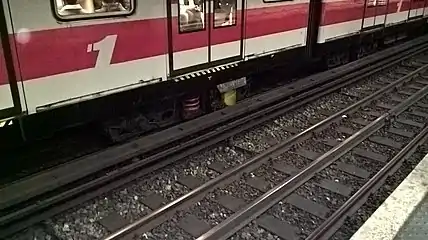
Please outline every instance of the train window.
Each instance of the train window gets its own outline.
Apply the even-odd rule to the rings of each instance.
[[[224,27],[236,25],[236,16],[237,4],[237,0],[214,0],[214,26],[215,28],[220,27]]]
[[[199,31],[205,29],[205,23],[204,19],[205,17],[204,0],[178,0],[179,20],[179,29],[181,33]]]
[[[367,3],[367,7],[385,6],[386,6],[387,2],[387,0],[368,0]]]
[[[116,16],[127,15],[131,14],[134,8],[134,0],[54,0],[55,10],[57,17],[64,20],[72,19],[76,19],[107,16]]]

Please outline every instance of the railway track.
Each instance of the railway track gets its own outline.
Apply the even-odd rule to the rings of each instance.
[[[4,236],[52,216],[71,207],[102,194],[178,160],[194,154],[203,149],[219,143],[224,152],[233,152],[232,157],[228,161],[216,162],[216,156],[210,156],[209,165],[199,167],[210,174],[204,178],[193,177],[198,171],[191,167],[178,174],[172,173],[169,180],[159,183],[166,185],[169,190],[176,190],[172,182],[177,182],[179,186],[176,194],[159,194],[159,191],[145,197],[142,201],[147,208],[135,214],[133,224],[128,226],[106,238],[111,239],[123,234],[141,234],[168,223],[167,218],[180,219],[176,212],[192,211],[192,205],[202,202],[206,205],[213,202],[225,212],[223,221],[204,234],[200,238],[231,237],[236,231],[224,230],[236,223],[245,224],[239,219],[252,211],[246,208],[244,215],[235,215],[245,210],[235,211],[234,206],[221,206],[222,200],[205,199],[207,194],[234,185],[226,193],[245,185],[250,188],[253,194],[242,200],[235,196],[223,198],[223,202],[247,203],[272,191],[279,186],[288,188],[306,184],[303,180],[309,177],[314,168],[319,168],[345,154],[366,135],[354,131],[358,130],[355,124],[373,125],[370,121],[376,117],[384,117],[371,127],[371,131],[381,129],[387,124],[384,120],[402,114],[408,107],[416,93],[424,97],[427,79],[412,79],[425,70],[428,60],[425,56],[413,57],[426,50],[427,45],[419,39],[419,43],[405,49],[396,48],[376,57],[371,56],[366,59],[326,73],[304,79],[305,85],[301,83],[288,86],[258,97],[249,102],[240,112],[233,109],[219,113],[222,119],[214,118],[207,124],[193,127],[182,125],[177,127],[180,132],[187,132],[187,137],[177,145],[164,145],[164,151],[154,151],[148,147],[150,138],[134,142],[129,146],[90,156],[91,160],[102,159],[105,163],[110,161],[110,169],[105,169],[97,176],[83,177],[91,172],[83,170],[76,173],[76,178],[46,184],[43,189],[27,189],[27,195],[19,194],[0,203],[5,214],[0,219],[1,230],[0,236]],[[333,97],[335,103],[342,102],[342,104],[328,109],[322,109],[323,118],[281,123],[281,117],[275,120],[277,127],[269,129],[273,135],[258,139],[258,144],[254,145],[254,139],[247,141],[248,135],[235,139],[229,139],[235,135],[273,118],[281,116],[290,111],[339,90],[343,92]],[[285,154],[294,154],[289,163],[297,164],[290,168],[265,164]],[[320,141],[315,137],[325,133],[336,135],[351,134],[352,141]],[[115,214],[103,217],[111,222],[127,222]],[[412,59],[396,69],[383,74],[384,69],[396,66],[406,58]],[[194,216],[186,220],[193,227],[202,220]],[[379,143],[389,132],[385,131],[371,142]],[[170,142],[180,140],[179,134],[173,134],[166,139]],[[340,120],[345,124],[338,133],[333,128]],[[418,115],[412,114],[414,118],[425,118],[423,104]],[[395,133],[403,142],[405,137],[400,135],[402,129],[398,125]],[[402,97],[400,104],[396,105],[398,98],[387,98],[392,93]],[[269,173],[271,180],[259,179],[263,173]],[[364,83],[354,88],[345,87],[359,81]],[[366,114],[358,110],[362,107],[373,109]],[[183,233],[183,236],[193,237],[204,232],[200,231],[196,234]],[[312,150],[307,149],[302,152],[286,152],[304,148],[306,146]],[[329,148],[338,149],[332,152],[334,157],[328,156]],[[368,157],[366,152],[360,149],[360,157]],[[365,85],[365,91],[358,93],[357,88]],[[381,101],[383,105],[369,105],[374,101]],[[117,225],[109,229],[104,235],[113,232]],[[259,215],[253,214],[249,219],[257,219]],[[307,166],[303,163],[310,164],[310,160],[317,164]],[[225,123],[219,125],[213,124],[221,120]],[[396,124],[406,124],[406,122],[392,121]],[[266,204],[266,200],[252,207]],[[380,76],[376,76],[373,81],[373,75],[380,72]],[[289,96],[285,100],[280,94]],[[320,184],[310,186],[321,188]],[[220,142],[229,138],[228,143]],[[373,116],[376,112],[384,114]],[[297,176],[293,171],[300,172]],[[211,123],[211,129],[206,127]],[[236,219],[226,218],[236,216]],[[328,194],[341,194],[336,192]],[[397,75],[403,76],[397,79]],[[142,215],[146,216],[138,219]]]
[[[358,209],[358,204],[363,204],[368,195],[382,185],[382,180],[396,170],[405,157],[412,153],[418,145],[424,142],[428,136],[428,74],[428,64],[405,64],[407,69],[377,77],[376,91],[371,92],[367,90],[345,93],[355,102],[334,113],[324,113],[325,118],[312,120],[318,122],[301,132],[295,133],[290,129],[285,140],[260,143],[252,150],[258,153],[246,159],[240,164],[230,167],[221,162],[214,162],[210,168],[217,172],[217,176],[203,183],[200,179],[189,175],[177,181],[192,191],[161,207],[153,209],[153,212],[127,226],[104,238],[106,240],[138,237],[163,225],[167,225],[171,235],[178,234],[190,239],[240,239],[246,227],[254,221],[258,227],[281,239],[327,239],[333,234],[344,218]],[[239,193],[228,191],[237,188],[252,188],[254,196],[239,196]],[[216,212],[224,212],[224,219],[216,224],[210,216]],[[293,215],[292,207],[298,209],[298,214]],[[256,150],[266,148],[262,145],[271,145],[265,150]],[[312,191],[318,193],[307,198]],[[309,221],[311,225],[303,225]]]

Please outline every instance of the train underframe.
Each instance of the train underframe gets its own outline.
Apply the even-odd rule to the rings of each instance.
[[[294,79],[339,66],[358,59],[397,43],[427,33],[427,27],[426,20],[420,19],[380,30],[373,30],[357,35],[334,40],[321,44],[309,44],[305,47],[298,48],[243,62],[234,68],[215,73],[209,81],[204,75],[183,81],[169,81],[102,98],[84,102],[32,115],[14,119],[4,123],[0,129],[1,139],[1,145],[5,147],[16,146],[41,139],[50,137],[59,131],[68,128],[89,124],[93,124],[113,142],[119,142],[136,136],[150,133],[170,126],[232,105],[252,95],[279,84],[292,81]],[[219,84],[242,78],[246,77],[246,85],[224,92],[219,91]],[[279,70],[281,77],[277,78]],[[272,77],[266,76],[272,73]]]

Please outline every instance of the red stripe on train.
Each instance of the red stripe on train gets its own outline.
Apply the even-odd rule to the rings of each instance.
[[[17,45],[22,79],[26,80],[86,69],[94,67],[98,52],[87,52],[88,45],[95,43],[110,35],[118,35],[111,62],[113,64],[167,54],[168,39],[166,30],[167,18],[143,20],[58,29],[32,32],[29,43]],[[308,4],[295,4],[273,7],[269,7],[246,10],[246,21],[245,38],[247,39],[301,28],[307,25]],[[322,25],[327,25],[361,19],[363,15],[364,2],[342,1],[324,4]],[[178,34],[177,20],[174,19],[173,29],[174,51],[182,51],[207,46],[206,32],[197,32],[189,34]],[[240,34],[236,34],[241,23],[238,18],[237,27],[225,28],[220,31],[216,29],[211,41],[214,45],[239,40]],[[397,2],[391,2],[388,7],[388,13],[397,12]],[[401,7],[400,11],[405,11],[410,8],[410,4],[407,0]],[[374,16],[375,11],[370,10],[365,13],[366,17]],[[4,78],[0,78],[0,84],[5,82]]]

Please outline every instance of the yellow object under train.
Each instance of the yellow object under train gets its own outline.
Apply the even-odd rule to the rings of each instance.
[[[224,103],[228,106],[232,106],[236,104],[236,90],[233,90],[223,93],[223,99]]]

